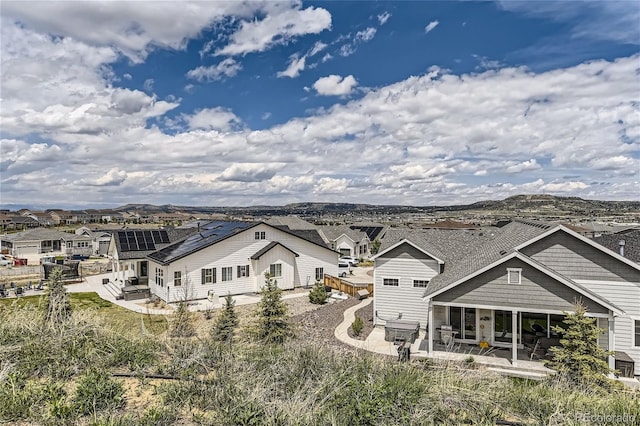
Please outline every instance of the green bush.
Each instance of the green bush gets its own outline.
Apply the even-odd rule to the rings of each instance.
[[[97,369],[91,368],[84,373],[79,379],[73,400],[74,406],[77,412],[82,415],[92,414],[103,410],[121,408],[124,404],[124,387],[121,381],[113,379],[107,371],[103,369]]]
[[[316,281],[315,285],[309,293],[309,300],[312,304],[316,304],[321,305],[326,303],[327,297],[327,293],[324,284],[319,281]]]
[[[351,328],[355,336],[359,336],[364,326],[364,323],[361,317],[356,315],[355,319],[352,323]]]

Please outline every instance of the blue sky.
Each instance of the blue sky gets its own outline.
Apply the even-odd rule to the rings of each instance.
[[[8,2],[2,2],[2,77],[0,191],[2,205],[113,206],[128,203],[200,205],[252,205],[312,201],[423,205],[464,203],[525,193],[548,193],[598,199],[638,199],[640,183],[640,128],[639,87],[640,4],[631,1],[447,2]]]

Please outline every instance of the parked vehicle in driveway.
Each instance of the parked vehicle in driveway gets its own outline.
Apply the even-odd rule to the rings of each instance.
[[[342,256],[341,258],[340,256],[339,262],[347,262],[349,265],[354,266],[358,266],[359,262],[358,259],[355,258],[350,256]]]
[[[347,262],[343,261],[339,261],[338,266],[338,276],[341,277],[345,277],[351,273],[351,265]]]
[[[4,255],[0,255],[0,266],[6,266],[13,265],[13,260]]]

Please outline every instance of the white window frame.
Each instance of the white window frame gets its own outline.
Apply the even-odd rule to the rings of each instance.
[[[315,270],[315,277],[316,281],[322,281],[324,278],[324,268],[322,267],[316,267]]]
[[[223,282],[232,281],[233,279],[233,267],[229,266],[230,267],[222,267],[221,270],[221,281]]]
[[[383,286],[395,287],[399,287],[399,278],[383,278],[382,282]],[[391,282],[395,282],[395,284],[393,283]]]
[[[281,263],[277,263],[275,264],[270,264],[269,269],[269,273],[272,278],[275,278],[282,277],[282,265]]]
[[[519,285],[522,283],[522,268],[507,268],[507,282],[508,284]],[[517,273],[517,282],[513,280],[512,279],[512,273]]]
[[[425,288],[428,286],[429,282],[429,280],[418,280],[414,279],[413,282],[413,287],[416,288]],[[418,285],[416,284],[421,283]],[[425,285],[422,285],[423,284]]]
[[[181,271],[174,271],[174,286],[181,286],[182,280],[182,275]]]
[[[254,239],[257,240],[262,240],[266,239],[266,232],[264,231],[255,231],[254,235]]]
[[[640,319],[634,318],[632,318],[633,323],[632,326],[632,345],[637,348],[640,347]]]

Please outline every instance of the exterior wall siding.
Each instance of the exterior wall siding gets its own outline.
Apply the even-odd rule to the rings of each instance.
[[[434,277],[439,269],[437,261],[426,256],[421,252],[406,244],[404,244],[383,257],[376,258],[374,268],[374,310],[377,314],[374,318],[374,325],[384,325],[386,320],[395,319],[401,314],[403,320],[419,321],[421,328],[425,328],[428,320],[428,305],[422,298],[427,288],[413,287],[413,280],[429,280]],[[398,286],[383,286],[383,278],[396,278],[400,281]],[[401,255],[393,258],[394,254]],[[420,256],[419,258],[413,257],[413,255]]]
[[[165,287],[168,282],[171,287],[169,295],[171,301],[185,292],[184,285],[191,286],[189,299],[202,299],[207,297],[210,290],[221,296],[258,292],[264,283],[264,272],[268,270],[271,256],[282,260],[286,259],[281,251],[286,252],[290,257],[288,270],[283,261],[283,278],[277,281],[281,288],[290,288],[307,285],[312,285],[315,281],[315,268],[320,267],[324,269],[324,273],[337,276],[337,264],[338,254],[300,238],[266,225],[259,225],[176,261],[165,268]],[[154,282],[156,263],[149,259],[149,283],[153,293],[166,300],[168,289],[157,288]],[[273,241],[277,241],[297,253],[298,257],[293,256],[290,252],[281,247],[277,247],[264,254],[260,260],[252,261],[250,257]],[[216,283],[202,285],[201,268],[216,268]],[[222,282],[222,267],[233,267],[233,277],[232,281]],[[182,272],[183,288],[173,286],[173,272],[178,270]],[[250,265],[249,277],[237,278],[237,266]],[[255,240],[254,235],[256,231],[266,233],[266,240]],[[263,258],[266,265],[262,264]]]
[[[435,297],[435,301],[451,303],[473,304],[511,308],[519,308],[525,311],[533,309],[544,311],[569,311],[573,309],[573,305],[576,300],[582,300],[589,312],[598,313],[608,313],[608,310],[577,292],[518,259],[511,260],[479,275]],[[508,284],[507,277],[507,268],[522,268],[521,284]]]
[[[581,279],[615,281],[623,281],[640,282],[640,272],[619,260],[564,232],[559,231],[522,249],[521,252],[552,269],[572,279]]]
[[[640,320],[640,283],[636,282],[606,282],[591,280],[577,280],[581,285],[598,294],[605,298],[624,311],[623,315],[615,317],[614,322],[615,344],[615,349],[627,353],[636,363],[637,369],[640,369],[640,347],[635,347],[633,340],[633,323],[634,319]]]

